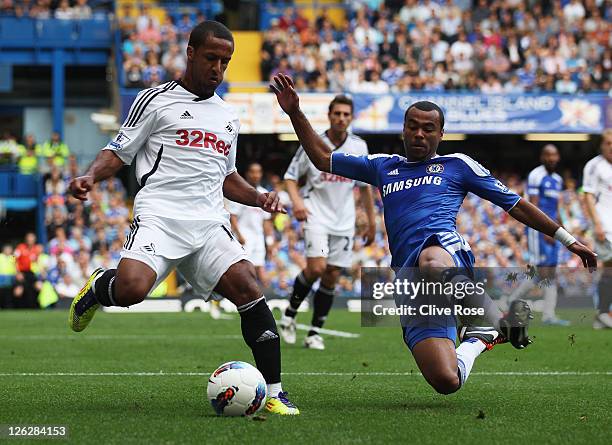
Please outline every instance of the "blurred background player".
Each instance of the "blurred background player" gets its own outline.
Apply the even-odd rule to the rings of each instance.
[[[560,244],[551,237],[531,228],[527,228],[527,236],[530,264],[538,267],[537,276],[532,279],[525,279],[509,298],[510,302],[523,296],[536,286],[538,279],[543,293],[543,307],[542,320],[543,324],[566,326],[571,323],[567,320],[560,319],[555,315],[558,293],[555,270],[558,264],[559,250]],[[528,176],[527,183],[527,199],[541,210],[554,221],[559,220],[559,206],[560,196],[563,189],[563,180],[556,170],[560,160],[558,148],[550,143],[542,147],[540,159],[542,164],[531,171]]]
[[[595,243],[595,249],[603,266],[598,288],[599,300],[598,311],[593,324],[594,329],[612,328],[612,318],[609,313],[612,300],[612,129],[605,129],[601,144],[601,154],[589,161],[584,167],[583,186],[588,213],[593,224]]]
[[[248,206],[228,200],[226,203],[226,207],[230,214],[231,227],[239,242],[243,245],[248,257],[255,267],[257,273],[257,277],[261,284],[266,288],[267,282],[264,269],[267,251],[267,245],[272,244],[274,237],[274,229],[272,225],[271,217],[270,213],[266,212],[259,208]],[[268,190],[260,185],[263,174],[262,166],[258,162],[254,162],[248,165],[245,175],[246,181],[253,187],[261,193],[268,193]]]
[[[352,262],[353,239],[355,232],[355,209],[354,186],[359,185],[361,203],[365,208],[368,220],[365,245],[371,244],[374,240],[376,227],[371,188],[366,184],[318,170],[300,146],[294,156],[284,177],[293,206],[293,213],[297,220],[304,222],[304,238],[306,246],[307,266],[296,276],[289,304],[280,323],[280,334],[289,345],[296,342],[296,318],[298,309],[316,281],[321,280],[313,299],[313,314],[311,327],[304,341],[304,347],[321,350],[325,348],[323,339],[319,333],[333,304],[335,287],[342,269],[350,267]],[[333,152],[368,155],[367,143],[357,136],[347,132],[353,118],[353,100],[346,96],[338,95],[329,103],[328,116],[330,127],[320,135]],[[302,180],[304,185],[297,189]]]
[[[246,251],[247,256],[255,267],[257,278],[264,289],[268,284],[265,275],[265,263],[267,251],[267,245],[274,241],[274,231],[271,220],[271,215],[259,208],[248,206],[232,201],[226,200],[226,208],[230,214],[230,221],[231,227],[237,239]],[[260,185],[263,174],[262,166],[255,161],[247,167],[245,178],[248,183],[261,193],[268,193],[266,189]],[[218,319],[222,317],[220,300],[211,300],[210,314],[213,319]]]

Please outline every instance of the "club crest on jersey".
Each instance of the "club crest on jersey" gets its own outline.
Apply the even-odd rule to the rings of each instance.
[[[120,131],[116,136],[113,141],[111,141],[109,145],[118,150],[122,149],[123,145],[127,143],[131,140],[124,132]]]
[[[443,172],[444,170],[444,166],[441,164],[436,164],[431,164],[427,166],[426,171],[427,173],[432,174],[438,174]]]

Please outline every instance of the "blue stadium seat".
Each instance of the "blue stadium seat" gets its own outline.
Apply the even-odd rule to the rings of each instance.
[[[3,44],[10,43],[16,43],[18,42],[27,46],[31,46],[35,36],[35,32],[34,21],[29,19],[22,19],[7,17],[5,17],[0,20],[0,40]]]
[[[15,197],[32,196],[37,194],[38,190],[38,175],[28,175],[14,174],[14,187],[13,194]]]
[[[77,44],[84,46],[95,46],[108,47],[111,43],[111,33],[108,20],[101,20],[93,19],[91,20],[81,20],[77,22],[78,32],[78,40]],[[84,41],[86,45],[83,45]]]
[[[45,20],[37,20],[37,27],[39,43],[42,46],[54,46],[60,43],[66,45],[67,42],[73,42],[77,40],[78,36],[76,29],[75,21],[70,20],[49,19]]]
[[[10,196],[12,191],[11,180],[12,174],[8,172],[0,172],[0,196]]]

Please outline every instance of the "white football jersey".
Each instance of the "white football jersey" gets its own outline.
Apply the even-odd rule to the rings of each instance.
[[[355,185],[364,186],[368,185],[354,180],[318,170],[305,153],[304,149],[300,146],[293,158],[284,176],[285,180],[290,179],[299,182],[301,178],[305,177],[305,184],[301,187],[300,192],[306,207],[310,213],[304,227],[311,231],[340,236],[353,236],[355,228],[355,203],[353,191]],[[324,132],[321,137],[334,152],[345,153],[351,153],[357,155],[368,155],[368,150],[366,142],[357,136],[349,133],[343,144],[337,149],[332,143]]]
[[[179,220],[212,220],[227,224],[229,216],[224,207],[222,187],[226,176],[235,171],[236,147],[240,124],[236,112],[216,94],[207,99],[201,99],[173,80],[157,87],[143,90],[137,96],[118,134],[104,149],[113,150],[124,163],[129,165],[136,158],[136,178],[141,188],[135,197],[134,214],[151,214]]]
[[[258,207],[254,207],[228,200],[226,200],[226,207],[230,214],[235,215],[240,232],[248,243],[252,243],[259,248],[265,248],[263,222],[271,218],[271,214]],[[258,185],[257,190],[261,193],[266,193],[269,191]]]
[[[612,164],[605,159],[602,155],[598,155],[587,163],[584,168],[583,179],[583,190],[594,195],[596,199],[596,203],[595,207],[600,221],[606,234],[607,239],[612,243]]]

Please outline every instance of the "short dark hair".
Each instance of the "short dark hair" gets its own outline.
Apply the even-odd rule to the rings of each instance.
[[[210,20],[207,20],[202,22],[193,28],[190,34],[188,45],[196,49],[204,43],[209,36],[218,38],[230,41],[233,45],[234,41],[232,33],[226,26],[219,22]]]
[[[437,111],[439,116],[440,124],[440,128],[443,129],[445,121],[443,112],[441,108],[436,104],[432,102],[428,101],[418,101],[409,106],[405,113],[404,118],[405,123],[407,116],[410,109],[415,108],[422,111]]]
[[[333,108],[336,104],[342,104],[349,105],[351,108],[351,113],[353,113],[354,107],[353,100],[349,97],[345,95],[338,95],[330,102],[328,111],[330,114]]]

